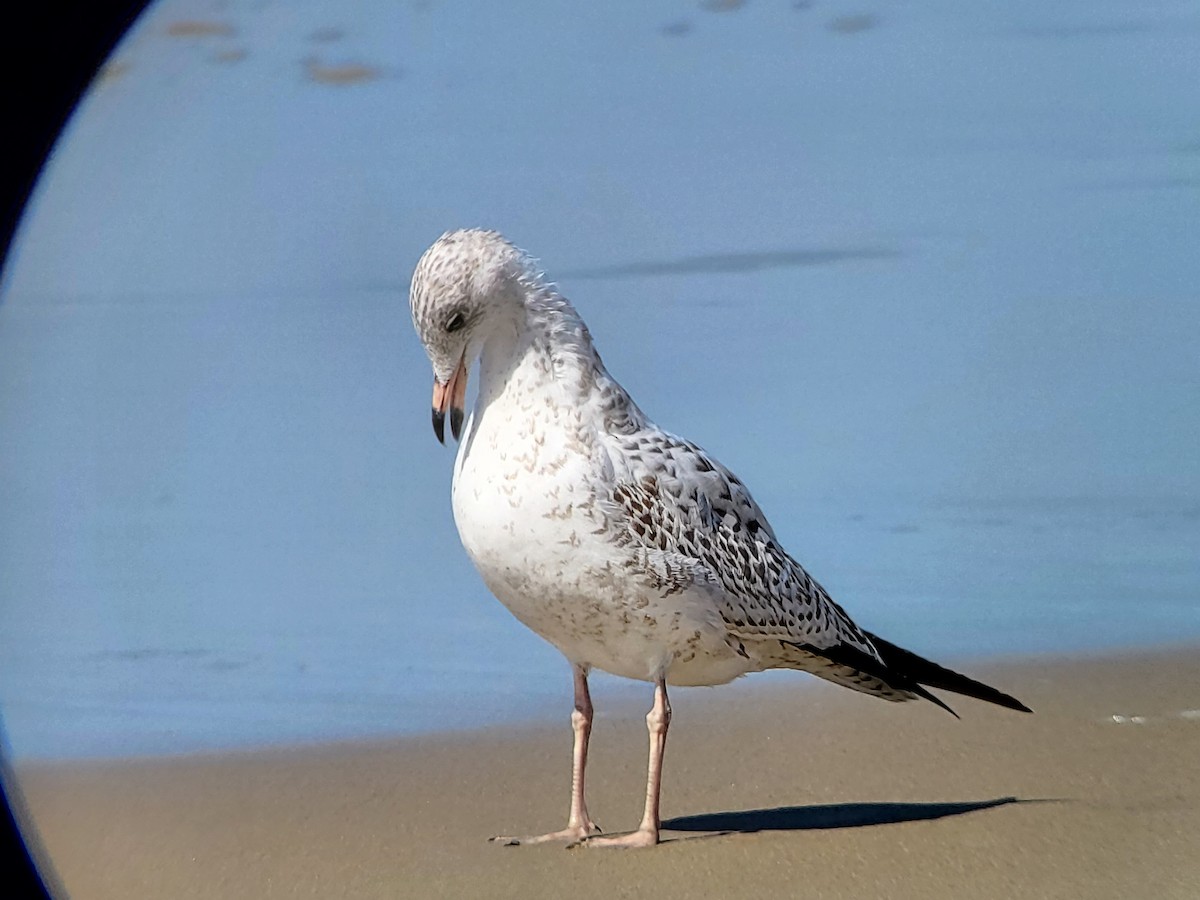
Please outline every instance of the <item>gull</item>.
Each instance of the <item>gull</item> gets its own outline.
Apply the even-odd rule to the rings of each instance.
[[[459,444],[452,481],[452,510],[462,544],[486,585],[519,621],[560,650],[573,668],[574,692],[571,800],[566,828],[544,834],[492,838],[508,845],[561,841],[593,847],[647,847],[660,842],[660,789],[666,738],[672,714],[667,685],[720,685],[752,672],[775,668],[795,669],[892,702],[923,698],[954,714],[928,687],[943,689],[1028,713],[1016,698],[924,659],[860,628],[785,549],[743,482],[698,445],[658,428],[607,371],[578,312],[538,270],[532,258],[495,231],[469,229],[447,232],[431,245],[415,267],[410,294],[411,317],[433,368],[432,426],[443,444],[446,419]],[[585,804],[585,776],[593,714],[587,678],[593,668],[654,685],[654,699],[646,719],[650,742],[644,815],[635,832],[602,837]],[[479,375],[474,409],[464,423],[467,378],[477,363]]]

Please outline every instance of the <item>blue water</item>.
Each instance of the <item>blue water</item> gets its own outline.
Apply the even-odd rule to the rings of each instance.
[[[461,727],[562,713],[570,700],[566,664],[488,596],[458,546],[447,499],[452,453],[435,443],[428,422],[428,365],[407,320],[406,283],[418,255],[444,229],[473,223],[499,227],[538,256],[586,317],[610,368],[658,421],[711,449],[749,484],[787,545],[865,626],[920,652],[951,658],[1112,648],[1200,638],[1200,253],[1200,16],[1191,4],[1041,3],[748,3],[724,12],[697,4],[529,4],[261,3],[223,7],[172,0],[155,5],[116,51],[55,150],[3,275],[0,309],[0,708],[12,753],[30,759],[154,753]],[[602,679],[601,701],[626,690]]]

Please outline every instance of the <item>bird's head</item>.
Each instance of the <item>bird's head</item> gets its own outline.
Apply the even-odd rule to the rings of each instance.
[[[457,439],[461,433],[468,373],[489,335],[502,322],[516,317],[512,314],[520,308],[523,282],[529,275],[529,258],[497,232],[474,229],[446,232],[423,254],[414,271],[410,292],[410,305],[414,326],[430,360],[434,372],[432,418],[435,434],[444,444],[444,423],[449,411],[452,435]]]

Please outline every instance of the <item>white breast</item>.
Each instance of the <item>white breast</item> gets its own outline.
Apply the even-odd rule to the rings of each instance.
[[[485,384],[460,446],[453,484],[453,509],[462,542],[489,587],[518,617],[540,632],[539,615],[551,595],[578,588],[581,572],[579,550],[596,539],[593,533],[603,522],[588,478],[594,469],[589,449],[578,441],[579,411],[555,400],[556,386],[541,379],[531,363],[510,374],[501,391],[488,397]]]
[[[533,363],[510,372],[501,390],[493,394],[485,383],[460,445],[453,486],[453,510],[462,543],[491,591],[520,621],[559,648],[572,662],[589,665],[626,677],[651,680],[662,671],[675,683],[721,683],[748,671],[750,663],[731,652],[723,622],[707,588],[668,593],[648,583],[643,570],[631,564],[633,552],[612,542],[607,520],[606,487],[613,474],[604,449],[584,425],[589,408],[559,395],[565,390]]]

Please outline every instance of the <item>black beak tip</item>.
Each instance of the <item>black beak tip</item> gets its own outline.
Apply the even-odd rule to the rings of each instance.
[[[435,435],[440,443],[445,444],[444,435],[445,415],[443,411],[433,408],[432,411],[432,424]],[[452,417],[452,429],[454,423]]]
[[[464,410],[457,407],[451,407],[450,413],[451,431],[455,440],[459,440],[461,435],[464,418]]]

